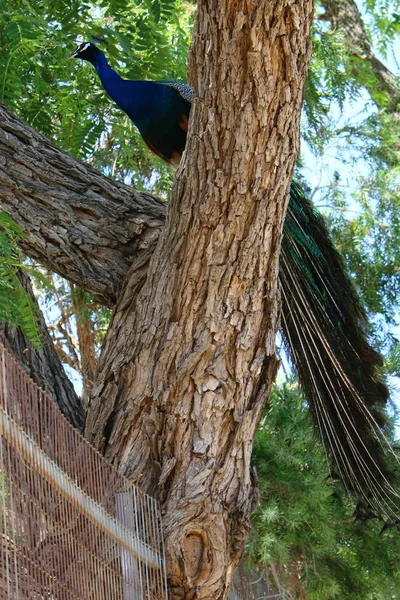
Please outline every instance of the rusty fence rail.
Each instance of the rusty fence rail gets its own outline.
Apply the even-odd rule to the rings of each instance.
[[[160,513],[157,502],[127,480],[92,447],[67,421],[51,399],[31,381],[0,344],[0,598],[12,600],[167,600],[165,563]]]

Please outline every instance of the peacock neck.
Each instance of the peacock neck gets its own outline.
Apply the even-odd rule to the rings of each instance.
[[[126,92],[126,85],[127,81],[120,77],[111,67],[108,63],[103,53],[99,51],[92,63],[94,66],[98,74],[104,88],[111,98],[124,110],[126,110],[127,97]]]

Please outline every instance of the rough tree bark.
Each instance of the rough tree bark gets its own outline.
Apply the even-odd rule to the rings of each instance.
[[[178,173],[166,228],[152,258],[146,283],[137,295],[127,287],[119,300],[103,351],[87,419],[86,435],[101,451],[150,492],[158,494],[163,505],[171,598],[225,598],[234,571],[244,547],[250,513],[254,503],[254,483],[250,475],[250,458],[253,436],[276,369],[275,336],[278,320],[277,282],[279,248],[286,200],[298,146],[302,90],[310,52],[311,2],[272,2],[264,3],[199,1],[189,73],[199,98],[194,103],[186,158]]]
[[[1,209],[9,213],[27,234],[21,247],[29,256],[37,260],[43,265],[98,296],[101,301],[110,306],[114,304],[130,264],[137,259],[142,264],[142,256],[154,243],[165,220],[165,206],[160,200],[102,176],[99,172],[75,159],[53,145],[43,136],[21,122],[4,106],[0,104],[0,175]]]
[[[288,191],[298,147],[302,90],[310,52],[309,33],[312,9],[311,0],[272,0],[267,2],[199,0],[190,68],[191,79],[198,96],[193,108],[186,160],[179,170],[166,228],[146,269],[164,214],[163,206],[147,220],[151,199],[135,214],[125,186],[115,184],[60,152],[57,156],[45,139],[30,139],[17,122],[7,122],[0,137],[0,166],[4,205],[28,233],[24,245],[30,254],[73,281],[98,294],[108,304],[113,303],[129,262],[137,259],[125,281],[105,344],[88,415],[87,436],[111,459],[146,488],[158,495],[163,504],[171,598],[224,598],[244,546],[250,513],[255,499],[255,488],[249,468],[253,435],[276,370],[274,339],[278,323],[277,275],[280,240]],[[139,238],[141,243],[132,247],[131,240]],[[127,224],[122,230],[120,211]]]

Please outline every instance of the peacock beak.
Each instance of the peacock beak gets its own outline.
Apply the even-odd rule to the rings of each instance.
[[[77,57],[78,52],[78,48],[77,48],[72,52],[68,55],[68,57],[69,59]]]

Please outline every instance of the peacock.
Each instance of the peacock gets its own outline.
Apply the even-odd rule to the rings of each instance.
[[[390,394],[379,373],[383,358],[371,347],[367,339],[367,316],[353,285],[346,273],[342,258],[332,242],[324,219],[316,211],[299,184],[292,181],[289,204],[284,227],[279,273],[282,299],[281,333],[288,353],[297,372],[302,389],[325,446],[336,466],[336,474],[350,492],[354,492],[370,506],[377,508],[380,513],[397,514],[398,496],[393,486],[393,465],[388,467],[388,457],[393,456],[384,436],[387,419],[383,410]],[[132,80],[124,80],[109,65],[103,52],[92,42],[83,42],[69,56],[88,61],[94,66],[105,90],[114,101],[132,120],[150,150],[177,168],[185,146],[193,92],[186,83]]]

